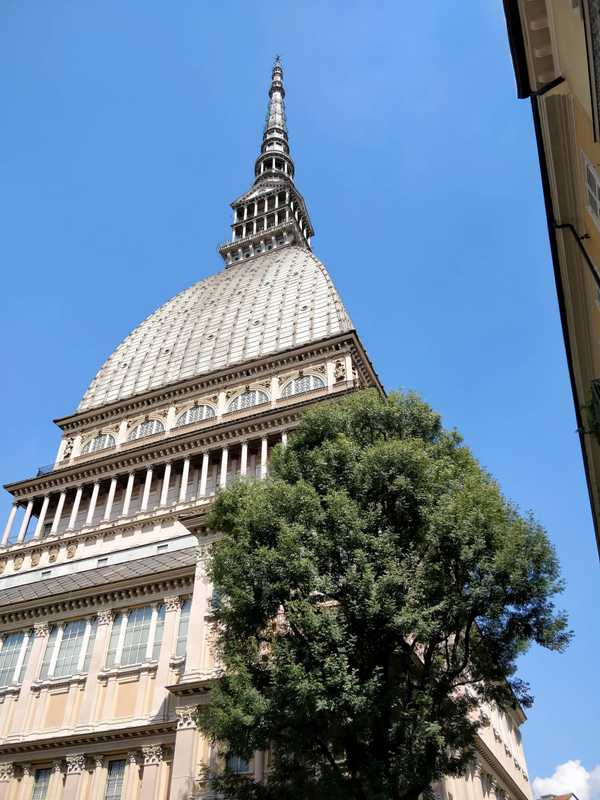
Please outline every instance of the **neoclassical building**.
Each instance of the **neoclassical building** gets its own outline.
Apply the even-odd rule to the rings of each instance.
[[[90,384],[75,413],[55,421],[63,433],[55,463],[6,486],[14,501],[5,526],[0,549],[0,800],[185,800],[211,796],[205,771],[218,768],[220,756],[195,729],[192,711],[198,703],[205,702],[215,667],[211,646],[213,591],[205,573],[205,556],[210,540],[204,529],[204,516],[216,492],[236,477],[259,481],[268,474],[272,447],[285,441],[305,407],[366,387],[382,387],[328,273],[311,251],[312,227],[305,202],[296,187],[286,128],[281,64],[276,60],[269,92],[268,115],[252,188],[234,201],[230,241],[220,247],[221,269],[170,300],[140,324],[115,350]],[[504,713],[494,712],[478,743],[479,759],[468,776],[437,787],[444,800],[530,799],[519,728],[525,717],[517,706]],[[232,766],[265,778],[265,756],[259,752],[249,764],[238,759]]]

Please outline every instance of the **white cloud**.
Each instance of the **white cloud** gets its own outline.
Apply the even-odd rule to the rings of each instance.
[[[581,800],[600,800],[600,763],[589,771],[582,765],[580,760],[570,760],[558,766],[550,777],[542,778],[536,777],[533,782],[533,793],[536,798],[549,794],[564,794],[570,792],[574,793]]]

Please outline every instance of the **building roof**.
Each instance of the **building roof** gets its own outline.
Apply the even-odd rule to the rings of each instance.
[[[194,547],[134,560],[68,574],[44,580],[35,581],[5,589],[0,591],[0,611],[12,605],[53,597],[85,589],[109,585],[122,581],[126,581],[145,576],[155,576],[160,573],[184,567],[194,567],[197,558],[196,551]]]
[[[121,343],[97,373],[79,405],[78,411],[84,411],[213,371],[326,338],[352,329],[352,323],[325,268],[311,252],[302,246],[290,245],[241,262],[195,284],[169,301],[146,319]]]

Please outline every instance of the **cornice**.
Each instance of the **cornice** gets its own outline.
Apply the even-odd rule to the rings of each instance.
[[[189,566],[167,571],[157,577],[147,576],[139,576],[129,581],[119,581],[109,588],[103,587],[89,587],[69,593],[67,597],[49,597],[12,604],[8,609],[0,610],[0,627],[8,629],[32,623],[39,618],[49,619],[63,617],[65,613],[95,612],[124,605],[131,601],[148,600],[164,596],[167,593],[182,593],[191,589],[194,577],[194,566]]]
[[[0,741],[0,758],[6,760],[7,756],[24,754],[56,752],[58,756],[61,750],[70,750],[74,748],[93,748],[109,744],[116,749],[120,745],[124,745],[151,737],[161,737],[164,743],[173,744],[175,737],[177,721],[172,719],[167,721],[154,721],[140,725],[132,725],[125,727],[117,727],[75,732],[69,734],[53,733],[46,736],[20,741]]]
[[[481,737],[477,736],[475,742],[475,746],[479,754],[489,767],[495,774],[506,786],[509,790],[511,795],[518,800],[532,800],[516,782],[485,743]]]
[[[342,334],[317,341],[298,348],[294,348],[228,367],[201,376],[167,385],[153,391],[147,392],[109,404],[55,419],[54,422],[63,430],[70,433],[83,431],[96,425],[116,421],[148,409],[193,397],[198,394],[215,391],[235,383],[275,374],[278,370],[318,358],[333,352],[338,352],[345,347],[354,347],[357,362],[367,359],[368,367],[364,375],[375,374],[354,329]],[[361,371],[361,364],[357,363],[357,367]],[[375,376],[375,383],[379,386],[379,382]]]

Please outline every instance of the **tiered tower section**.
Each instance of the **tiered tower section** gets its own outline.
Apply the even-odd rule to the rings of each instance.
[[[273,68],[267,115],[260,154],[255,163],[255,180],[252,188],[232,203],[233,215],[231,241],[221,246],[219,251],[228,266],[287,245],[296,244],[309,249],[313,230],[305,202],[293,182],[295,167],[290,154],[285,109],[285,93],[281,60],[277,57]]]

